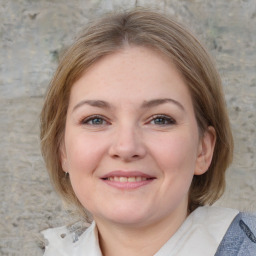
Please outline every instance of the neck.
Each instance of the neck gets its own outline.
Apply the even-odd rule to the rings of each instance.
[[[169,216],[165,219],[161,219],[159,222],[142,226],[134,226],[109,223],[104,222],[104,223],[99,220],[95,219],[98,228],[99,234],[99,240],[101,249],[104,256],[147,256],[155,254],[173,235],[183,223],[187,216],[185,212],[184,215],[173,216]]]

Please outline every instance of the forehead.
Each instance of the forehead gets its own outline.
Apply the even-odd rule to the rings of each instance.
[[[70,103],[76,101],[85,97],[89,99],[103,99],[112,101],[114,97],[115,100],[124,101],[131,99],[133,101],[138,100],[142,101],[143,97],[147,100],[151,98],[166,98],[167,95],[177,99],[185,98],[183,100],[191,101],[189,92],[183,78],[169,57],[164,55],[158,51],[153,49],[144,47],[133,46],[131,47],[126,47],[116,52],[101,58],[95,63],[82,75],[80,79],[73,84],[71,91]]]

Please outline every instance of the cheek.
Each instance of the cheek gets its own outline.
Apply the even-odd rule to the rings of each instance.
[[[74,175],[80,173],[80,172],[85,173],[89,173],[93,171],[96,167],[104,151],[104,146],[101,140],[94,136],[86,136],[83,134],[77,134],[79,135],[67,136],[66,140],[67,156],[67,161],[69,165],[70,170]]]
[[[188,136],[188,134],[179,134],[177,133],[160,139],[160,141],[158,137],[158,144],[154,143],[153,150],[159,165],[161,166],[163,170],[169,170],[173,172],[178,171],[179,173],[182,171],[194,171],[196,161],[197,149],[197,144],[193,136]]]
[[[94,175],[100,161],[105,151],[104,148],[104,143],[100,143],[100,140],[93,136],[86,136],[83,134],[68,134],[65,141],[67,150],[67,162],[69,166],[70,180],[74,191],[78,199],[86,209],[92,210],[93,200],[92,194],[94,193],[97,188],[97,183],[95,183]]]

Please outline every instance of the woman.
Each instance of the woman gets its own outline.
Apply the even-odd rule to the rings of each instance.
[[[93,218],[93,223],[81,236],[62,228],[44,231],[49,242],[44,255],[102,255],[106,256],[125,255],[234,255],[239,251],[243,256],[256,251],[255,226],[254,217],[246,217],[235,210],[210,207],[223,193],[225,182],[224,178],[225,172],[232,159],[233,142],[220,80],[217,72],[209,56],[199,42],[182,26],[160,14],[140,9],[122,13],[109,15],[90,25],[68,50],[62,59],[52,81],[46,98],[41,117],[41,136],[42,152],[51,178],[56,189],[66,201],[77,205],[82,212],[89,211]],[[58,241],[54,245],[51,240]]]

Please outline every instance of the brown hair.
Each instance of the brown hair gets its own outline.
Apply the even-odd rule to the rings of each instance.
[[[130,11],[107,15],[89,26],[71,46],[60,61],[59,66],[50,84],[41,115],[41,149],[51,179],[56,189],[66,201],[72,202],[82,207],[75,195],[70,182],[63,171],[60,160],[60,148],[65,130],[65,124],[70,92],[72,86],[86,70],[90,66],[100,58],[123,48],[127,44],[131,45],[151,47],[170,57],[182,75],[190,91],[199,129],[202,135],[208,126],[214,126],[216,133],[216,143],[212,161],[208,171],[202,175],[194,176],[190,190],[189,209],[193,210],[200,205],[211,204],[221,196],[225,187],[225,171],[232,161],[233,145],[233,140],[223,94],[220,78],[212,60],[197,39],[181,25],[162,14],[139,8]]]

